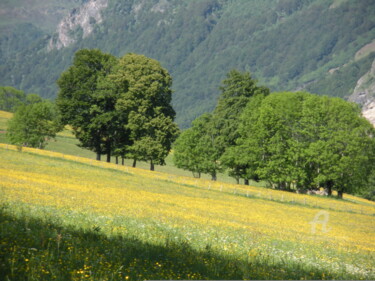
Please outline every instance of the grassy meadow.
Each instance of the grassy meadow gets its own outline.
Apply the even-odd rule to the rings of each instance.
[[[94,152],[81,148],[77,146],[79,142],[74,136],[72,132],[68,126],[63,131],[58,133],[55,139],[49,141],[45,149],[47,151],[59,152],[59,153],[92,159],[96,159],[96,155]],[[166,166],[155,165],[155,169],[162,172],[180,176],[192,176],[192,172],[185,171],[174,167],[172,159],[173,155],[169,155],[166,160]],[[0,143],[10,144],[6,137],[7,122],[14,114],[4,111],[0,111]],[[227,175],[222,173],[218,173],[218,179],[223,182],[230,183],[235,183],[235,180]],[[149,163],[139,161],[136,166],[143,169],[149,169]],[[127,166],[131,166],[133,161],[126,158],[124,164]],[[211,179],[210,175],[202,174],[202,179]],[[264,183],[251,182],[252,185],[259,186],[263,186]],[[115,161],[115,157],[112,157],[111,162],[114,163]],[[104,161],[106,156],[102,156]]]
[[[139,163],[141,168],[130,168],[128,161],[125,166],[95,161],[93,153],[77,147],[77,141],[68,128],[62,132],[43,150],[24,148],[20,151],[6,141],[5,134],[7,121],[12,115],[0,110],[0,280],[131,280],[162,279],[375,279],[375,202],[345,194],[344,200],[284,192],[259,187],[238,185],[224,175],[220,175],[219,182],[208,181],[208,176],[201,179],[193,179],[189,174],[170,165],[158,167],[156,172],[147,171],[148,163]]]
[[[0,255],[0,276],[6,276],[7,280],[124,280],[171,279],[374,279],[375,229],[375,203],[350,196],[343,200],[295,194],[254,187],[247,187],[209,181],[127,167],[95,161],[91,159],[34,149],[24,149],[21,153],[13,146],[2,144],[0,148],[0,196],[1,200]]]

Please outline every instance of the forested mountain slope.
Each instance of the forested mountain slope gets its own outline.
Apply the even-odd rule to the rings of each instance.
[[[264,0],[260,1],[250,0],[99,0],[61,0],[61,11],[68,11],[66,7],[76,7],[65,15],[54,28],[43,28],[32,15],[29,21],[19,17],[11,26],[2,27],[0,37],[0,85],[14,86],[28,92],[36,92],[45,97],[53,98],[57,95],[56,79],[70,64],[75,51],[81,48],[99,48],[120,57],[128,52],[140,53],[158,60],[170,71],[174,79],[174,106],[177,112],[177,121],[181,127],[187,127],[194,118],[214,107],[218,96],[220,82],[231,68],[250,71],[261,83],[276,91],[303,89],[316,93],[348,98],[353,92],[359,79],[370,71],[374,57],[375,41],[375,1],[369,0]],[[29,11],[41,12],[40,1],[16,0],[20,7]],[[3,11],[14,2],[4,1],[0,6]],[[57,10],[51,3],[51,9],[44,10],[46,14]]]

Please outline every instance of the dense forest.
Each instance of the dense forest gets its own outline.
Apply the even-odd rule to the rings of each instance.
[[[119,57],[129,52],[139,53],[158,60],[173,75],[173,104],[177,114],[177,122],[181,128],[186,128],[198,116],[213,109],[220,93],[218,86],[229,70],[234,68],[244,71],[249,71],[262,83],[269,86],[271,90],[285,91],[301,89],[316,93],[346,98],[352,93],[358,79],[370,69],[374,55],[369,51],[359,56],[357,52],[375,38],[375,2],[368,0],[359,1],[349,0],[322,0],[248,1],[210,0],[193,1],[161,0],[146,1],[138,0],[127,1],[109,0],[106,8],[101,11],[102,21],[89,20],[93,30],[89,36],[84,37],[81,25],[68,32],[76,42],[62,49],[46,48],[57,35],[52,30],[57,18],[62,19],[63,11],[75,8],[70,15],[78,14],[83,4],[91,1],[65,1],[59,3],[61,13],[48,23],[48,28],[42,28],[40,21],[31,15],[28,20],[14,20],[11,26],[1,22],[0,45],[0,86],[12,86],[27,92],[35,92],[46,98],[54,99],[57,95],[57,78],[71,64],[75,51],[84,48],[98,48]],[[30,6],[30,14],[40,12],[41,3],[30,4],[20,0],[18,4]],[[57,10],[54,1],[49,4],[52,12]],[[1,7],[5,9],[14,4],[3,2]]]

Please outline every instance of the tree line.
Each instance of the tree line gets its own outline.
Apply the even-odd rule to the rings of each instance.
[[[304,92],[294,92],[272,93],[266,88],[258,85],[248,72],[242,73],[233,69],[222,83],[220,99],[212,113],[202,115],[192,122],[192,127],[181,133],[174,146],[174,162],[176,166],[192,172],[197,178],[202,173],[209,173],[215,181],[217,173],[227,170],[229,175],[236,179],[238,183],[242,178],[247,185],[250,181],[265,181],[274,188],[284,190],[297,190],[301,192],[322,187],[331,195],[333,190],[337,191],[338,197],[342,198],[343,192],[353,193],[368,185],[370,178],[374,176],[375,158],[375,129],[365,118],[360,116],[360,110],[358,106],[341,99],[315,95]]]
[[[66,125],[70,125],[81,147],[94,151],[99,161],[104,154],[108,163],[112,156],[124,159],[133,159],[133,167],[139,161],[149,162],[152,171],[155,164],[163,165],[173,145],[173,159],[176,166],[192,172],[197,178],[203,173],[210,174],[213,180],[217,180],[217,174],[225,171],[239,182],[264,181],[271,187],[284,190],[297,190],[301,192],[322,187],[326,188],[329,195],[336,190],[340,198],[344,192],[356,192],[374,180],[375,170],[375,129],[367,120],[360,116],[360,110],[358,106],[340,99],[300,92],[271,93],[267,87],[261,86],[251,76],[249,72],[229,71],[220,88],[221,94],[214,110],[210,113],[205,113],[192,122],[192,126],[180,134],[174,119],[176,114],[171,104],[172,77],[157,61],[144,56],[130,53],[120,58],[96,49],[83,49],[76,52],[72,65],[60,75],[58,80],[59,92],[55,103],[35,100],[18,108],[9,124],[8,135],[12,143],[43,148],[48,140]]]
[[[160,63],[144,56],[130,53],[120,58],[104,53],[97,49],[83,49],[76,52],[72,65],[61,74],[57,82],[59,91],[55,104],[49,106],[50,111],[45,108],[45,103],[38,103],[19,107],[9,124],[8,137],[13,144],[43,148],[49,138],[53,137],[66,125],[70,125],[75,136],[79,141],[79,146],[94,151],[97,155],[96,159],[101,160],[101,155],[106,155],[108,163],[111,157],[133,159],[134,168],[137,161],[146,161],[150,163],[150,169],[154,170],[154,164],[164,165],[173,142],[179,134],[178,126],[174,122],[175,112],[171,105],[172,79],[167,70],[161,67]],[[30,141],[35,138],[39,141]]]

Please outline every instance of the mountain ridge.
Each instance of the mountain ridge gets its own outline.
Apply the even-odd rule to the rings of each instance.
[[[318,0],[300,1],[294,0],[274,1],[270,0],[260,1],[201,0],[197,1],[157,0],[148,1],[140,0],[121,1],[117,0],[81,0],[74,13],[66,12],[59,22],[79,21],[68,32],[72,39],[71,45],[59,49],[48,47],[51,41],[57,42],[59,33],[39,30],[36,24],[16,25],[11,32],[0,32],[0,84],[14,86],[28,92],[37,92],[45,97],[54,98],[58,92],[55,82],[61,72],[69,66],[75,51],[81,48],[98,48],[118,56],[131,52],[143,54],[160,61],[170,72],[174,79],[174,93],[173,103],[177,113],[177,121],[182,128],[188,127],[191,121],[204,112],[212,110],[220,93],[219,87],[227,72],[234,68],[244,71],[250,71],[260,84],[270,87],[274,91],[296,90],[300,89],[316,93],[349,98],[361,77],[371,69],[373,48],[363,48],[371,44],[375,38],[375,2],[368,0],[359,1],[349,0]],[[86,16],[79,20],[77,15],[92,4],[102,5],[94,17]],[[23,48],[13,49],[17,42]],[[72,4],[73,0],[63,1]]]

